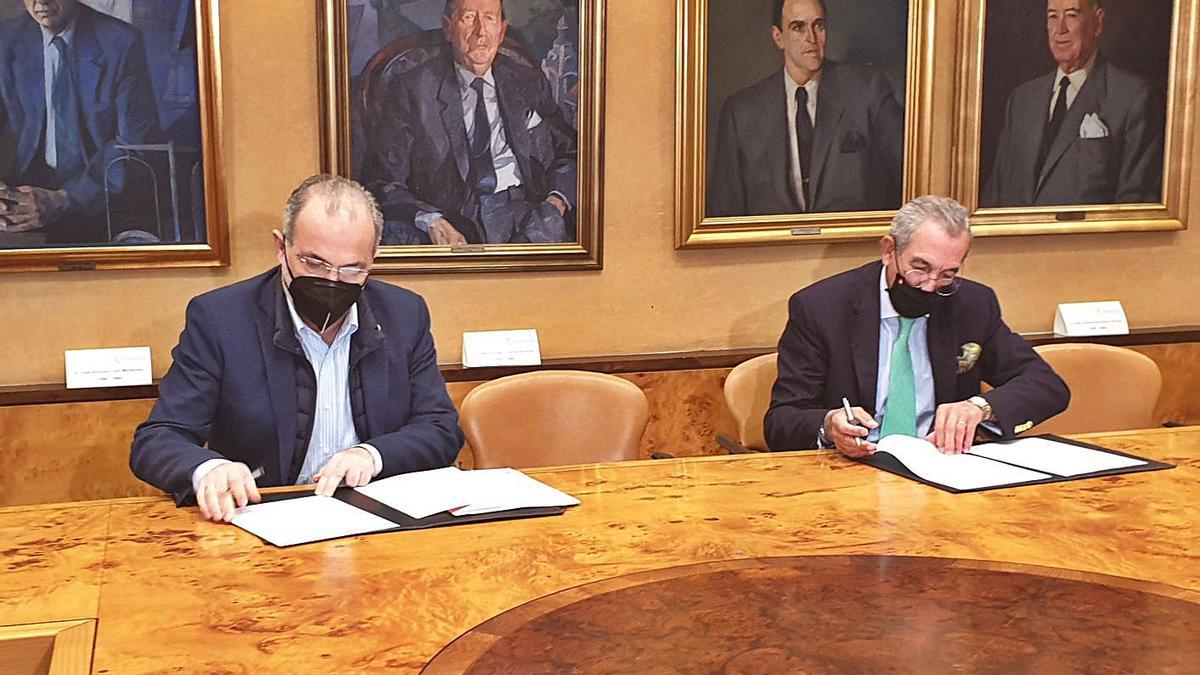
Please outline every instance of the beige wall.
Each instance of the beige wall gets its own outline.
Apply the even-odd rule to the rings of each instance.
[[[874,256],[876,247],[871,243],[677,251],[673,247],[674,41],[674,1],[609,0],[608,30],[605,270],[585,273],[398,276],[390,279],[423,294],[430,302],[442,362],[458,361],[462,330],[537,327],[546,357],[749,347],[774,344],[784,323],[787,296],[798,287]],[[15,274],[0,276],[0,385],[63,381],[62,349],[150,344],[158,375],[166,370],[188,297],[258,272],[274,263],[268,236],[289,188],[319,167],[314,3],[295,0],[225,1],[221,6],[226,134],[223,158],[227,180],[233,264],[229,269]],[[1048,331],[1057,302],[1116,298],[1124,302],[1134,327],[1200,324],[1199,288],[1200,200],[1194,200],[1191,232],[994,238],[978,240],[968,264],[968,274],[997,288],[1009,322],[1019,331]],[[945,102],[954,71],[952,63],[939,63],[937,97]],[[941,35],[952,41],[957,18],[951,14],[939,17]],[[946,186],[948,159],[943,156],[933,185]]]

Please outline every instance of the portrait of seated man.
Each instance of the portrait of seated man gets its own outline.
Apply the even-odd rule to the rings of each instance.
[[[375,103],[368,111],[371,132],[363,151],[362,179],[379,200],[387,221],[384,243],[448,245],[563,242],[575,239],[574,213],[577,193],[577,132],[566,119],[543,69],[508,54],[506,39],[509,26],[502,0],[445,0],[439,36],[423,62],[391,77],[363,75]]]
[[[93,9],[77,0],[23,0],[25,11],[0,23],[0,150],[0,233],[39,233],[46,244],[83,244],[109,241],[106,210],[128,187],[127,165],[119,160],[124,146],[158,142],[162,134],[141,32],[130,24]]]
[[[1163,114],[1156,89],[1144,76],[1112,63],[1099,49],[1108,21],[1104,0],[1048,0],[1045,4],[1045,28],[1049,51],[1057,67],[1014,88],[1008,96],[992,164],[982,166],[981,207],[996,207],[1159,202],[1161,195],[1163,163]],[[1147,46],[1147,51],[1162,50],[1164,58],[1167,44]]]
[[[901,205],[904,136],[903,111],[887,78],[877,66],[859,63],[842,63],[826,58],[828,34],[840,28],[829,22],[824,0],[773,0],[770,34],[783,59],[783,66],[765,78],[729,96],[723,103],[716,128],[706,192],[706,215],[710,217],[896,209]]]

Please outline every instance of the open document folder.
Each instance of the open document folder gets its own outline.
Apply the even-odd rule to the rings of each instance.
[[[881,440],[874,455],[858,459],[864,463],[951,492],[966,492],[1173,468],[1167,464],[1049,435],[1024,438],[1006,442],[975,445],[967,453],[954,455],[940,453],[934,445],[923,439],[900,435],[891,435]]]
[[[447,468],[399,475],[356,488],[338,488],[332,498],[315,496],[311,490],[264,494],[262,503],[240,508],[232,523],[274,545],[285,546],[376,532],[407,530],[475,522],[561,514],[566,507],[580,504],[579,500],[513,469],[486,469],[469,471]]]

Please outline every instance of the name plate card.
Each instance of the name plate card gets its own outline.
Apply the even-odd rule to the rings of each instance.
[[[1124,311],[1119,301],[1106,301],[1102,302],[1064,303],[1058,305],[1054,323],[1054,336],[1071,337],[1109,335],[1124,335],[1129,333],[1129,325]]]
[[[66,388],[71,389],[102,387],[148,385],[152,383],[151,352],[149,347],[116,348],[71,350],[65,350],[66,378]]]
[[[465,368],[496,366],[528,366],[541,364],[540,349],[536,329],[463,332],[463,346],[462,363]]]

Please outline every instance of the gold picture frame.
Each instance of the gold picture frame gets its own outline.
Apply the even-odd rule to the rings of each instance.
[[[1182,230],[1186,227],[1191,169],[1190,132],[1194,130],[1197,62],[1197,0],[1164,0],[1158,11],[1169,13],[1169,25],[1158,28],[1171,36],[1168,50],[1162,55],[1167,67],[1164,76],[1166,91],[1161,110],[1165,115],[1161,162],[1161,200],[1136,203],[1094,203],[1070,205],[982,205],[984,184],[993,170],[983,159],[985,115],[996,106],[986,108],[985,62],[989,5],[987,0],[975,0],[963,4],[961,19],[959,74],[956,91],[955,147],[951,185],[952,194],[972,212],[973,232],[979,236]],[[1029,27],[1041,20],[1041,32],[1020,47],[1026,53],[1043,54],[1049,64],[1043,71],[1053,72],[1045,29],[1045,2],[1028,22]],[[1130,51],[1150,52],[1157,41],[1126,39]],[[1104,23],[1104,33],[1114,29],[1111,2]],[[1145,11],[1148,5],[1129,6],[1129,11]],[[1101,42],[1098,58],[1104,58],[1105,44]],[[1013,5],[1003,5],[999,11],[1012,11]]]
[[[575,239],[560,242],[478,243],[454,246],[425,243],[389,244],[390,223],[385,225],[384,243],[372,269],[376,272],[411,273],[506,272],[601,269],[602,265],[603,146],[605,10],[606,0],[572,0],[566,3],[556,28],[560,37],[571,31],[565,20],[574,6],[578,19],[578,37],[575,47],[577,70],[574,92],[577,138],[577,197],[568,214],[575,224]],[[318,22],[322,168],[327,172],[357,178],[353,150],[360,132],[361,112],[367,107],[366,86],[360,86],[366,75],[357,80],[351,71],[352,56],[363,74],[406,34],[387,43],[366,46],[370,61],[351,53],[364,48],[351,42],[350,0],[318,0]],[[505,4],[509,18],[534,14],[510,7],[524,0],[508,0]],[[439,14],[444,0],[423,0],[426,20],[435,5]],[[510,26],[502,54],[514,38],[514,26]],[[434,38],[441,29],[430,25],[423,32]],[[382,26],[388,17],[376,17]],[[390,219],[385,205],[385,221]]]
[[[55,244],[38,241],[5,245],[0,251],[0,272],[59,271],[227,266],[229,262],[228,230],[225,186],[219,151],[223,134],[219,12],[219,0],[198,0],[179,6],[179,12],[159,36],[150,36],[143,25],[141,33],[146,39],[147,59],[155,87],[164,86],[159,80],[184,88],[192,77],[196,82],[195,103],[189,103],[180,89],[172,89],[172,103],[181,110],[177,119],[183,131],[163,128],[163,143],[120,145],[126,159],[155,156],[155,166],[167,167],[164,179],[153,173],[153,192],[128,195],[126,199],[154,201],[157,242],[144,237],[140,240],[111,237],[130,224],[113,218],[106,201],[105,225],[110,239],[104,243],[77,243]],[[190,127],[187,116],[197,113],[199,130]],[[189,67],[191,49],[195,51],[194,71]],[[169,66],[154,59],[176,58]],[[198,138],[198,143],[176,140],[176,135],[183,139]],[[166,75],[165,69],[180,68]],[[165,107],[162,95],[157,104]],[[156,49],[150,43],[158,37]]]
[[[706,216],[708,124],[717,111],[708,109],[710,0],[677,0],[678,45],[676,55],[676,177],[675,192],[677,219],[676,248],[803,244],[876,239],[886,232],[895,210],[710,217]],[[902,201],[927,192],[931,173],[933,135],[932,111],[935,14],[933,0],[909,0],[907,13],[906,54],[903,69],[905,79],[903,109],[904,119]],[[769,40],[766,12],[762,12],[762,40]]]

